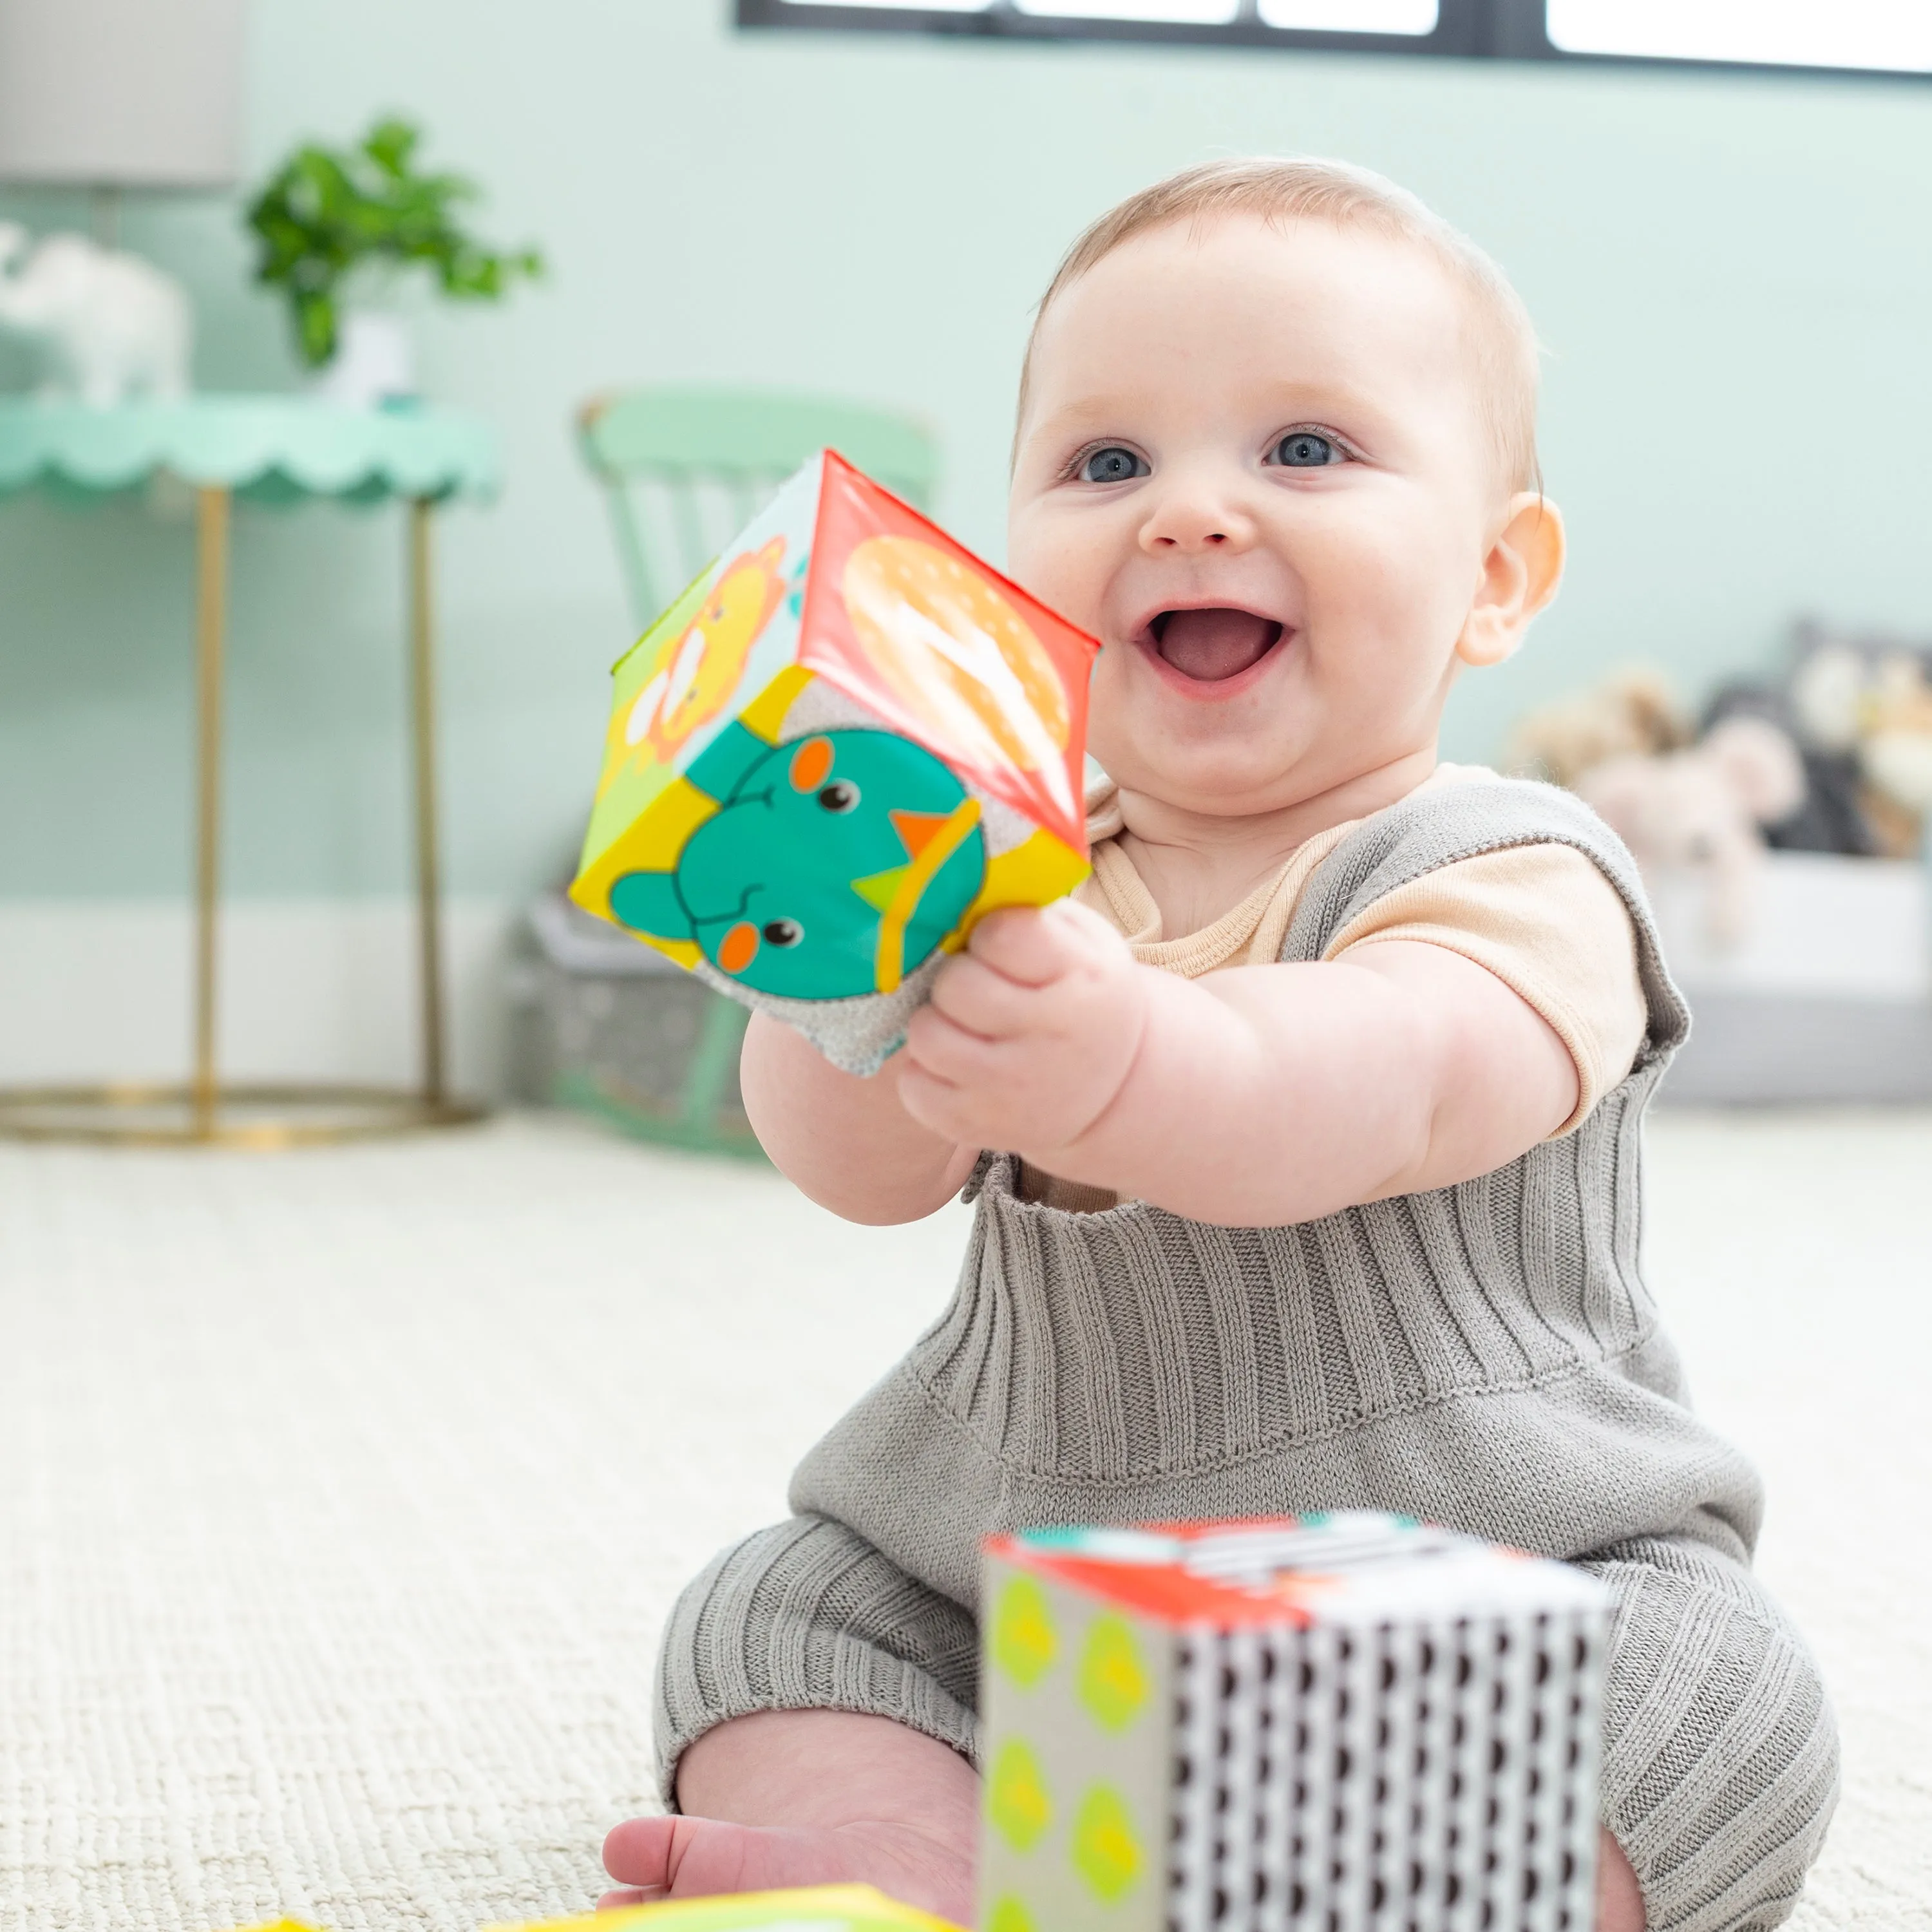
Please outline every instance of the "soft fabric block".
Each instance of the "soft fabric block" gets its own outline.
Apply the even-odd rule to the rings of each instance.
[[[814,458],[619,663],[602,776],[572,896],[731,996],[796,1025],[842,1068],[869,1074],[892,1052],[945,956],[963,946],[977,920],[999,906],[1043,904],[1070,891],[1087,873],[1082,787],[1088,674],[1098,646],[830,451]]]

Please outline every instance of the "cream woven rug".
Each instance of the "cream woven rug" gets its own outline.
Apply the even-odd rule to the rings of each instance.
[[[964,1232],[958,1210],[908,1230],[859,1231],[820,1214],[771,1174],[647,1153],[566,1123],[529,1119],[394,1147],[273,1157],[0,1151],[0,1929],[212,1932],[288,1913],[343,1932],[482,1924],[587,1907],[598,1889],[601,1834],[646,1802],[650,1671],[657,1624],[676,1587],[718,1544],[779,1514],[790,1462],[940,1304]],[[1847,1744],[1847,1796],[1798,1925],[1932,1928],[1932,1465],[1924,1387],[1932,1352],[1932,1119],[1663,1120],[1653,1134],[1652,1270],[1712,1413],[1761,1458],[1773,1498],[1762,1566],[1810,1630],[1838,1694]]]

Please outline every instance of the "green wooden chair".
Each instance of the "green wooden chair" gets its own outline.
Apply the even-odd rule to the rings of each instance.
[[[929,508],[938,471],[938,443],[928,428],[905,416],[857,404],[776,392],[679,386],[630,391],[592,399],[578,413],[579,449],[604,491],[634,620],[646,628],[809,456],[828,446],[916,507]],[[705,988],[702,1015],[675,1110],[641,1106],[578,1076],[567,1076],[558,1096],[638,1136],[719,1153],[754,1154],[758,1150],[736,1100],[735,1072],[748,1010]]]
[[[784,479],[819,448],[830,446],[880,482],[922,509],[929,507],[938,469],[938,445],[928,428],[907,416],[861,405],[778,393],[682,387],[638,390],[594,399],[579,412],[580,446],[589,467],[605,488],[633,610],[640,627],[652,620],[754,513]]]

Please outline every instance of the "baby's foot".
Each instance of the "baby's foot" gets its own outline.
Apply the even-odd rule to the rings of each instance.
[[[891,1896],[961,1925],[970,1924],[974,1906],[970,1846],[949,1844],[944,1834],[896,1821],[858,1820],[834,1826],[752,1826],[689,1816],[639,1817],[616,1826],[604,1843],[604,1861],[608,1874],[624,1883],[599,1900],[600,1910],[660,1899],[844,1882],[866,1882]]]

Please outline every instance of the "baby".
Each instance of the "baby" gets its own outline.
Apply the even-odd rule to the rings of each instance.
[[[1332,1506],[1396,1509],[1573,1562],[1604,1580],[1617,1604],[1604,1702],[1600,1928],[1768,1928],[1789,1911],[1832,1808],[1837,1766],[1830,1709],[1804,1643],[1747,1568],[1762,1503],[1750,1466],[1698,1422],[1639,1268],[1640,1118],[1686,1024],[1628,854],[1569,795],[1437,761],[1438,717],[1455,676],[1509,656],[1559,581],[1564,527],[1534,485],[1535,342],[1522,304],[1490,261],[1401,190],[1338,165],[1256,160],[1198,167],[1132,197],[1079,239],[1043,299],[1022,376],[1010,520],[1012,574],[1104,643],[1092,681],[1094,876],[1074,901],[983,922],[881,1074],[854,1079],[762,1016],[746,1035],[742,1088],[764,1146],[808,1195],[854,1222],[922,1217],[965,1188],[977,1218],[949,1310],[797,1472],[792,1519],[728,1550],[684,1594],[664,1640],[658,1736],[669,1816],[620,1825],[605,1846],[618,1900],[861,1878],[956,1920],[969,1919],[976,1813],[974,1609],[982,1537],[1016,1526],[1280,1514]]]

